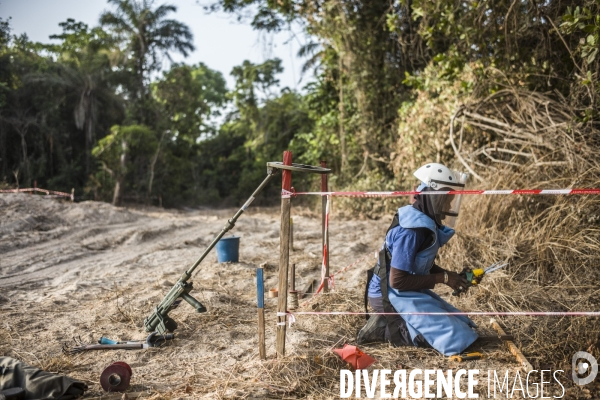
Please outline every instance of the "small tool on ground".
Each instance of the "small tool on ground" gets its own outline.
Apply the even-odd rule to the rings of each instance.
[[[174,334],[170,333],[161,335],[156,332],[152,332],[145,340],[116,341],[105,337],[101,337],[98,341],[99,344],[104,345],[130,344],[135,344],[146,343],[150,347],[159,347],[163,344],[170,340],[174,340]]]
[[[147,337],[145,341],[135,341],[119,342],[103,337],[98,340],[98,344],[86,344],[82,342],[81,338],[74,338],[75,346],[71,347],[67,344],[63,344],[63,353],[70,355],[92,350],[131,350],[146,349],[152,347],[158,347],[165,343],[166,341],[174,339],[174,334],[159,335],[155,331]]]
[[[455,362],[460,362],[472,360],[477,360],[485,358],[483,357],[485,356],[481,353],[477,352],[474,352],[470,353],[462,354],[451,356],[450,355],[449,360]]]
[[[460,294],[466,292],[470,286],[476,285],[480,283],[484,276],[488,274],[504,267],[508,265],[508,263],[502,264],[498,261],[487,268],[470,269],[472,268],[464,268],[459,275],[463,277],[469,282],[469,286],[464,288],[455,289],[452,294],[454,296],[460,296]]]

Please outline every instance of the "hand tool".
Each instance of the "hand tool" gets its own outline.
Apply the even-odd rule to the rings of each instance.
[[[488,274],[504,267],[508,265],[508,263],[502,264],[501,265],[499,261],[484,269],[482,268],[475,269],[465,268],[458,274],[463,277],[469,282],[469,286],[463,288],[455,289],[452,294],[454,296],[458,296],[462,293],[467,291],[470,286],[476,285],[480,283],[484,276]]]
[[[170,333],[162,335],[160,335],[156,332],[152,332],[144,341],[140,340],[120,341],[116,341],[105,337],[101,337],[98,341],[99,344],[105,345],[128,344],[133,344],[146,343],[150,347],[159,347],[167,341],[174,339],[174,334]]]
[[[449,357],[449,360],[455,362],[460,362],[472,360],[477,360],[485,358],[483,357],[485,356],[481,353],[477,352],[471,352],[473,353],[468,353],[460,355],[456,355]]]
[[[62,350],[66,355],[71,355],[90,350],[121,350],[119,349],[131,350],[149,348],[148,344],[144,343],[127,343],[123,344],[114,344],[110,345],[100,344],[86,344],[70,348],[64,344]]]

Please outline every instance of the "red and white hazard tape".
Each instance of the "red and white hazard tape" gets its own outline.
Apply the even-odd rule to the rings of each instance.
[[[524,189],[502,190],[462,190],[417,192],[419,191],[355,191],[333,192],[293,192],[285,191],[281,196],[288,198],[292,196],[305,195],[333,196],[340,197],[397,197],[413,195],[506,195],[510,194],[519,195],[600,195],[600,189],[594,188],[589,189]]]
[[[433,316],[498,316],[519,316],[542,317],[600,317],[600,311],[594,311],[557,312],[480,312],[476,311],[466,312],[397,312],[393,313],[365,312],[354,312],[342,311],[338,312],[334,311],[330,312],[307,311],[301,312],[291,312],[278,312],[276,317],[283,317],[288,316],[288,321],[290,326],[296,322],[296,315],[307,315],[326,316],[330,315],[337,316],[349,315],[353,316],[362,315],[398,315]]]
[[[57,197],[68,197],[73,201],[74,199],[73,194],[62,192],[43,189],[37,188],[26,188],[22,189],[12,189],[0,190],[0,193],[16,193],[39,192],[44,193],[48,196]]]

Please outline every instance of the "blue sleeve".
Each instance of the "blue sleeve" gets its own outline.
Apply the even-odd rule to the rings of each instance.
[[[425,238],[424,234],[418,230],[407,228],[398,227],[398,228],[391,230],[386,238],[386,242],[389,250],[392,256],[391,261],[391,267],[400,270],[405,271],[410,273],[414,273],[414,263],[415,257]]]

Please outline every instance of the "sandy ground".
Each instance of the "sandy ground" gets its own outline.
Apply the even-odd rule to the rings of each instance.
[[[241,237],[240,263],[218,264],[214,250],[195,272],[193,295],[210,309],[207,313],[197,314],[185,303],[170,314],[179,324],[174,342],[167,346],[145,350],[89,352],[73,356],[61,355],[61,346],[79,337],[82,342],[93,343],[101,336],[124,340],[145,338],[143,320],[177,280],[182,271],[192,264],[236,210],[169,211],[155,208],[116,208],[100,202],[73,203],[17,194],[0,196],[0,354],[17,358],[50,371],[66,374],[86,382],[91,388],[86,397],[100,396],[103,392],[98,382],[101,371],[114,361],[126,361],[133,369],[131,392],[148,392],[153,398],[323,398],[339,392],[339,364],[329,350],[334,346],[351,343],[364,321],[361,317],[300,317],[298,323],[288,330],[286,351],[290,360],[310,360],[309,376],[298,376],[296,381],[277,374],[275,355],[275,299],[266,300],[267,350],[269,361],[258,361],[256,311],[255,268],[266,262],[266,290],[276,286],[279,251],[279,209],[249,209],[238,221],[231,233]],[[331,222],[331,268],[333,272],[376,250],[390,221],[338,220],[333,214]],[[298,289],[320,275],[321,240],[320,211],[294,208],[294,247],[290,262],[296,264]],[[365,272],[375,260],[370,257],[335,278],[336,293],[312,300],[304,309],[361,311]],[[374,368],[457,368],[432,350],[392,348],[384,344],[362,348],[379,359]],[[519,366],[502,345],[491,345],[482,349],[489,359],[467,363],[459,367],[516,371]],[[449,298],[447,288],[438,292]],[[312,387],[305,382],[323,382]]]

